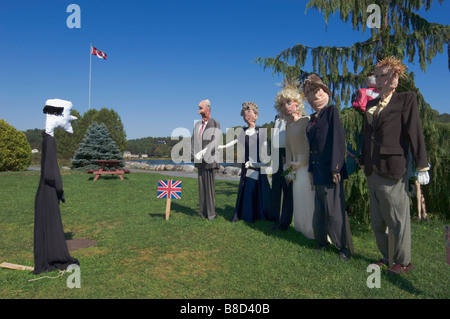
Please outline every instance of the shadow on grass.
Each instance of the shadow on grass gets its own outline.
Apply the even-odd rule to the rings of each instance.
[[[238,190],[239,186],[239,182],[237,181],[220,181],[220,186],[218,187],[216,186],[215,192],[216,196],[218,196],[223,195],[228,197],[229,196],[237,195]]]
[[[171,201],[171,209],[173,209],[175,211],[185,214],[189,216],[197,216],[198,214],[198,212],[190,207],[189,206],[185,206],[180,204],[175,201]]]
[[[412,294],[416,295],[422,295],[424,291],[417,289],[407,278],[403,277],[408,275],[396,275],[386,274],[385,273],[384,278],[388,281],[393,285],[394,285],[398,288]]]

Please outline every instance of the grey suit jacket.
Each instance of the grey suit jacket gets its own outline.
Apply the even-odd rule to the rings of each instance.
[[[203,131],[201,138],[198,134],[200,128],[202,124],[201,120],[195,123],[191,140],[191,158],[194,162],[194,166],[198,168],[211,169],[218,169],[220,166],[220,153],[216,152],[217,148],[221,143],[222,136],[222,132],[220,130],[220,123],[212,118],[210,118],[207,123]],[[206,152],[201,162],[195,159],[195,154],[204,149],[206,149]]]

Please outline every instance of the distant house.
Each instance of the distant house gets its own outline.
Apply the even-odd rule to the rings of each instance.
[[[166,141],[164,140],[159,140],[158,139],[157,144],[166,144]]]
[[[148,155],[146,154],[141,154],[141,158],[144,158],[142,159],[147,158],[148,158]]]
[[[127,151],[124,151],[123,156],[125,158],[131,158],[131,152]]]

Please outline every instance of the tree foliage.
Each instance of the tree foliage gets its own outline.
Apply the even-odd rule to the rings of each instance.
[[[89,127],[95,122],[99,124],[103,123],[107,128],[111,137],[115,143],[120,152],[126,150],[127,143],[126,139],[126,135],[120,116],[112,109],[103,108],[99,110],[92,109],[84,113],[83,116],[79,116],[77,120],[72,122],[72,124],[74,131],[70,148],[67,153],[65,158],[69,158],[73,156],[73,152],[78,148],[79,144],[83,139]],[[70,133],[62,132],[68,134]],[[58,148],[59,144],[57,144]]]
[[[275,57],[264,58],[259,57],[254,60],[265,68],[272,68],[274,73],[298,76],[302,82],[310,73],[303,70],[308,57],[312,58],[313,69],[311,73],[320,74],[323,80],[330,88],[333,94],[332,101],[339,107],[342,101],[347,105],[352,97],[352,92],[363,86],[367,74],[372,71],[376,61],[382,58],[393,55],[401,59],[408,58],[408,62],[412,63],[418,58],[422,70],[426,72],[426,67],[438,53],[444,53],[444,45],[448,45],[450,38],[450,26],[429,22],[415,12],[423,8],[428,12],[433,0],[410,1],[362,0],[355,1],[341,0],[310,0],[305,8],[317,10],[323,14],[327,23],[330,16],[338,12],[344,22],[351,22],[354,30],[367,31],[368,6],[372,4],[378,5],[381,11],[381,23],[380,28],[370,28],[370,36],[364,42],[356,42],[352,46],[344,47],[328,46],[310,47],[303,44],[299,44],[284,50]],[[450,54],[448,66],[450,68]]]
[[[126,135],[120,116],[112,109],[103,108],[98,111],[94,109],[89,110],[82,115],[76,110],[72,108],[71,115],[76,116],[77,120],[71,122],[73,129],[73,135],[60,128],[56,128],[54,134],[58,151],[57,153],[58,159],[67,160],[73,157],[75,151],[79,146],[83,139],[89,127],[95,122],[105,124],[109,131],[112,138],[121,152],[125,151],[127,146]],[[36,129],[27,130],[25,133],[32,148],[35,148],[41,151],[42,135],[43,129]]]
[[[171,154],[171,150],[173,146],[179,142],[178,140],[173,140],[169,137],[147,137],[143,138],[129,140],[127,142],[127,150],[134,154],[141,155],[146,154],[151,157],[166,158],[170,158]]]
[[[123,162],[119,165],[120,169],[124,166],[123,157],[116,145],[114,141],[110,136],[108,129],[105,124],[94,122],[87,131],[85,136],[79,147],[76,151],[74,156],[71,160],[72,164],[72,169],[80,170],[84,171],[89,170],[96,170],[100,168],[97,160],[120,160]]]
[[[0,119],[0,171],[9,170],[18,170],[27,169],[27,168],[31,161],[31,148],[24,133],[15,129],[14,127],[10,125],[4,120]]]
[[[352,24],[353,30],[371,33],[365,40],[347,47],[329,46],[310,47],[301,43],[284,50],[274,57],[259,57],[254,60],[265,69],[272,69],[274,74],[297,77],[301,82],[312,73],[319,74],[332,91],[331,102],[338,106],[347,105],[355,98],[358,90],[363,87],[368,74],[373,71],[377,61],[385,57],[394,56],[410,63],[418,60],[421,70],[426,72],[426,68],[437,54],[445,53],[444,46],[447,44],[448,66],[450,70],[450,26],[428,21],[417,13],[421,9],[427,11],[432,7],[433,0],[392,1],[382,0],[360,0],[356,1],[340,0],[310,0],[306,6],[306,10],[316,10],[323,14],[327,24],[331,15],[338,13],[341,20]],[[406,78],[400,81],[398,91],[413,91],[417,93],[419,110],[422,121],[429,161],[431,165],[431,183],[423,189],[429,211],[448,215],[448,208],[450,204],[448,189],[450,183],[448,179],[449,137],[449,124],[436,121],[436,112],[425,101],[419,90],[414,86],[414,73],[408,73]],[[346,183],[347,199],[361,215],[368,214],[368,197],[362,172],[357,168]],[[357,154],[359,146],[359,137],[362,131],[362,113],[352,108],[344,108],[341,112],[341,119],[346,132],[347,146]],[[380,27],[368,27],[368,18],[372,12],[367,8],[374,3],[380,10]],[[312,59],[312,68],[310,72],[304,70],[307,59]]]

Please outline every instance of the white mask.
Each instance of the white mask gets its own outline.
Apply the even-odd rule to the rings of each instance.
[[[57,99],[50,99],[46,101],[46,107],[43,112],[47,114],[45,128],[45,132],[50,135],[54,137],[54,129],[59,127],[63,128],[67,133],[73,133],[73,129],[70,122],[77,119],[77,117],[69,115],[73,106],[71,102],[63,100]],[[52,108],[52,107],[56,109],[57,113],[50,114],[53,112],[48,110]]]

